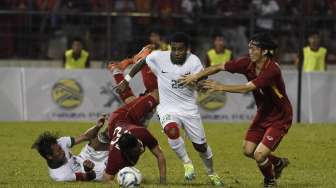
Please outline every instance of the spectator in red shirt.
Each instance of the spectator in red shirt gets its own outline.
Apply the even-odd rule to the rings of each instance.
[[[228,71],[232,73],[239,73],[245,75],[248,81],[246,84],[240,84],[232,85],[222,84],[212,80],[207,80],[200,82],[202,88],[212,91],[222,91],[236,93],[244,93],[252,91],[257,105],[257,113],[252,123],[247,131],[243,148],[246,156],[252,158],[257,162],[258,166],[264,177],[264,187],[276,187],[276,178],[280,177],[282,171],[289,163],[288,159],[276,157],[272,153],[277,147],[290,128],[292,123],[292,107],[285,90],[285,86],[280,69],[279,65],[274,61],[273,56],[276,45],[268,34],[257,34],[249,41],[249,56],[244,57],[222,64],[208,67],[203,71],[193,75],[186,76],[180,80],[182,84],[190,84],[208,75],[216,73],[220,71]]]

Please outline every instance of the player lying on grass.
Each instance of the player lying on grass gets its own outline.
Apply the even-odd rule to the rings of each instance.
[[[104,124],[106,116],[102,114],[99,118],[96,125],[88,130],[80,136],[74,137],[68,136],[64,137],[60,137],[50,132],[46,131],[39,136],[33,145],[32,148],[36,149],[42,157],[46,160],[48,167],[50,177],[55,181],[80,181],[101,180],[104,171],[108,153],[108,148],[109,144],[105,143],[101,143],[98,139],[97,135],[99,131]],[[70,149],[75,145],[76,145],[85,141],[89,141],[88,145],[85,145],[80,154],[81,155],[76,156],[72,154]]]
[[[180,129],[183,128],[186,134],[191,141],[195,149],[199,154],[206,168],[208,176],[212,184],[222,186],[223,184],[220,178],[215,172],[213,166],[213,154],[210,147],[207,143],[203,126],[196,102],[196,96],[194,91],[188,87],[184,87],[176,82],[182,75],[200,72],[203,68],[203,67],[198,57],[189,52],[189,38],[183,33],[175,33],[172,38],[170,43],[171,47],[171,51],[157,51],[153,52],[145,58],[141,59],[133,67],[130,72],[118,86],[117,90],[121,92],[127,91],[128,83],[132,77],[144,67],[150,67],[154,74],[158,77],[158,81],[160,101],[157,112],[163,129],[168,138],[168,143],[182,162],[185,169],[185,179],[189,180],[193,180],[195,176],[194,168],[186,150],[184,142],[180,134]]]
[[[243,149],[246,156],[255,160],[264,177],[264,187],[276,187],[276,178],[280,177],[282,171],[289,163],[288,158],[279,158],[272,153],[280,143],[282,139],[287,133],[292,123],[292,107],[286,93],[285,87],[280,68],[273,58],[273,56],[276,45],[268,34],[256,34],[249,42],[249,56],[230,61],[224,64],[211,66],[196,74],[187,75],[180,79],[180,83],[186,85],[193,84],[203,77],[222,71],[228,71],[232,73],[239,73],[245,75],[248,81],[246,84],[240,84],[234,85],[222,84],[212,80],[201,81],[204,88],[210,91],[222,91],[236,93],[244,93],[252,91],[257,105],[257,112],[255,117],[246,134]]]

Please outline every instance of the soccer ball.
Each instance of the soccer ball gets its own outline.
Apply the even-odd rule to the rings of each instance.
[[[142,176],[140,172],[137,168],[133,167],[125,167],[119,171],[117,175],[117,180],[118,182],[120,187],[124,188],[128,188],[139,187],[142,180]]]

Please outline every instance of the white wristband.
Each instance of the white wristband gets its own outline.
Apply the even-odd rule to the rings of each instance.
[[[128,73],[124,78],[128,83],[132,78]]]

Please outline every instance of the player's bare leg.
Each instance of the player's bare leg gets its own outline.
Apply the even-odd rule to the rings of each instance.
[[[193,143],[194,148],[199,152],[199,155],[202,160],[207,171],[208,176],[212,184],[216,186],[224,186],[224,183],[218,175],[219,174],[215,173],[213,166],[213,155],[212,151],[210,147],[207,143],[201,144],[199,144]]]
[[[191,160],[190,159],[186,150],[185,144],[182,138],[179,133],[179,125],[175,122],[168,122],[164,127],[164,131],[165,133],[168,137],[168,142],[173,151],[175,151],[175,152],[178,157],[183,163],[184,168],[185,172],[184,175],[185,179],[189,181],[195,179],[195,173],[193,165]]]
[[[264,187],[266,188],[277,187],[276,181],[275,178],[274,166],[271,161],[269,157],[270,153],[271,155],[271,150],[266,146],[262,143],[259,143],[254,153],[254,158],[256,161],[260,170],[262,173],[264,177]]]
[[[119,84],[124,78],[123,72],[124,68],[122,68],[119,64],[121,63],[114,62],[110,64],[109,63],[108,68],[112,74],[116,84]],[[132,101],[136,98],[130,87],[129,87],[122,93],[118,93],[123,102],[127,104],[128,103]],[[121,62],[125,61],[129,61],[129,59],[126,59]]]
[[[274,166],[271,161],[269,157],[271,150],[261,143],[258,145],[255,143],[245,140],[243,145],[244,155],[255,160],[256,160],[257,164],[264,177],[264,187],[276,187],[275,174],[274,170]]]

